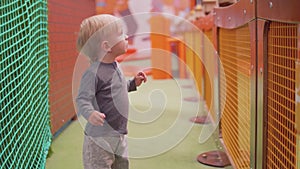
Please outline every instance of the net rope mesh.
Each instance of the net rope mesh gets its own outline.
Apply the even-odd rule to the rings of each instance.
[[[45,168],[45,163],[48,150],[51,140],[49,114],[48,91],[48,46],[47,13],[47,2],[44,0],[22,0],[18,1],[8,0],[0,0],[0,67],[1,65],[0,76],[1,86],[0,93],[0,169],[14,169]]]

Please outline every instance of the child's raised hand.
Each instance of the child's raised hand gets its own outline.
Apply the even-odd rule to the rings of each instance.
[[[106,115],[97,111],[93,111],[95,112],[92,112],[88,119],[89,123],[93,124],[91,125],[99,126],[103,126],[104,120],[106,116],[104,116]]]
[[[145,73],[141,71],[142,72],[138,72],[136,76],[134,78],[136,86],[140,86],[143,81],[145,83],[147,81],[147,77]]]

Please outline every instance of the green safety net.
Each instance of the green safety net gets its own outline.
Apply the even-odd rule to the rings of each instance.
[[[0,0],[0,84],[1,82],[0,91],[0,169],[36,169],[45,168],[46,157],[50,146],[51,140],[48,93],[49,87],[48,76],[48,55],[47,4],[47,0]]]

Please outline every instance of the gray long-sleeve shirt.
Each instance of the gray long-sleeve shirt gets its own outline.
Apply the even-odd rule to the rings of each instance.
[[[103,126],[95,126],[89,123],[88,122],[85,129],[85,133],[90,136],[96,137],[103,136],[112,136],[122,134],[127,134],[127,130],[128,114],[129,105],[128,92],[136,90],[135,80],[129,80],[128,83],[119,68],[117,62],[109,63],[95,62],[86,70],[82,77],[78,95],[76,100],[78,113],[83,115],[87,120],[93,111],[97,111],[105,114],[106,118]]]

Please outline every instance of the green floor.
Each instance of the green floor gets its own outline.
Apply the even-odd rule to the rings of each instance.
[[[196,90],[192,88],[187,88],[183,86],[191,86],[193,83],[189,80],[153,80],[149,79],[149,82],[140,87],[137,92],[130,93],[130,102],[129,133],[129,145],[130,169],[209,169],[214,168],[197,162],[196,158],[201,153],[213,150],[217,150],[217,143],[218,139],[213,136],[208,139],[205,143],[199,144],[199,137],[204,125],[195,124],[189,121],[190,118],[202,114],[197,114],[202,106],[199,102],[192,102],[184,101],[184,98],[191,97],[196,97]],[[84,119],[80,117],[79,120],[72,122],[58,137],[53,140],[52,147],[53,153],[51,157],[47,159],[46,169],[82,169],[82,157],[83,127]],[[231,169],[230,165],[227,169]]]

